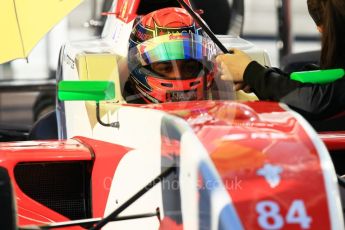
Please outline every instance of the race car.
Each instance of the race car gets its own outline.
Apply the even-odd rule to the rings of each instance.
[[[254,95],[246,95],[246,101],[236,101],[236,94],[222,83],[216,81],[211,97],[206,100],[147,104],[127,104],[122,94],[128,71],[126,67],[127,50],[123,44],[128,42],[128,37],[139,1],[118,1],[113,7],[117,17],[109,17],[106,27],[111,29],[103,40],[66,44],[61,51],[58,85],[59,100],[57,110],[59,139],[55,140],[46,140],[0,143],[1,200],[4,205],[0,210],[5,218],[0,223],[0,229],[47,229],[51,228],[96,229],[215,229],[344,229],[343,211],[339,187],[343,186],[341,154],[345,149],[344,138],[339,132],[318,134],[305,119],[282,104],[271,102],[252,101]],[[226,44],[237,46],[265,65],[269,65],[268,54],[246,41],[234,36],[217,36]]]

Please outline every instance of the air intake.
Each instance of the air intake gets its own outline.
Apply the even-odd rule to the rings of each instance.
[[[65,162],[23,163],[16,165],[14,171],[16,182],[22,191],[31,198],[66,217],[72,220],[92,217],[91,216],[90,180],[91,176],[89,168],[90,168],[90,163],[85,161],[76,161],[74,162]]]

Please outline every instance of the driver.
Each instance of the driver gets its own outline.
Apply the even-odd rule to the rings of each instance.
[[[123,94],[126,101],[130,103],[157,103],[179,101],[201,100],[208,98],[208,93],[214,79],[215,68],[213,59],[217,51],[215,44],[206,36],[200,26],[198,26],[191,16],[182,8],[169,7],[157,10],[146,15],[137,18],[132,30],[129,41],[128,64],[130,75],[128,80],[125,85]]]

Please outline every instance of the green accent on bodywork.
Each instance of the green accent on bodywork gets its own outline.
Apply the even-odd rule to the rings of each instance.
[[[92,101],[111,100],[115,98],[115,87],[114,82],[106,81],[60,81],[58,85],[58,96],[59,100],[64,101],[82,100],[83,101]]]
[[[290,78],[297,81],[304,83],[310,83],[323,84],[330,83],[341,78],[345,75],[344,69],[338,68],[340,69],[333,69],[321,70],[311,71],[295,72],[291,73]]]

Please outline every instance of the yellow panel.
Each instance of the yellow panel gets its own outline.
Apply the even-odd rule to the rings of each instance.
[[[98,80],[115,81],[116,78],[118,78],[117,59],[115,54],[104,53],[100,54],[87,54],[83,53],[76,56],[76,66],[78,71],[79,79],[82,80]]]
[[[99,80],[114,81],[115,85],[115,100],[122,100],[118,69],[117,60],[117,56],[114,54],[104,53],[102,54],[81,54],[77,55],[76,60],[76,65],[78,72],[80,80]]]
[[[75,61],[78,72],[79,78],[81,80],[100,80],[113,81],[115,84],[115,97],[114,101],[118,102],[122,102],[124,101],[122,96],[117,63],[117,56],[113,54],[103,53],[105,54],[78,54]],[[95,115],[95,102],[86,102],[86,107],[91,127],[94,127],[97,123]],[[109,111],[110,107],[104,103],[101,103],[100,112],[101,118]]]
[[[14,4],[12,0],[11,1],[5,0],[1,0],[0,3],[0,60],[0,64],[12,59],[19,57],[24,57],[23,51],[21,45],[17,23],[16,17],[14,9]]]
[[[80,0],[1,0],[0,5],[0,27],[1,33],[0,44],[0,64],[17,58],[24,58],[47,32],[73,9],[82,1]]]
[[[25,55],[27,55],[31,50],[46,33],[63,18],[82,1],[80,0],[12,0],[16,2],[17,12],[17,16],[20,23],[20,28],[24,42]]]

